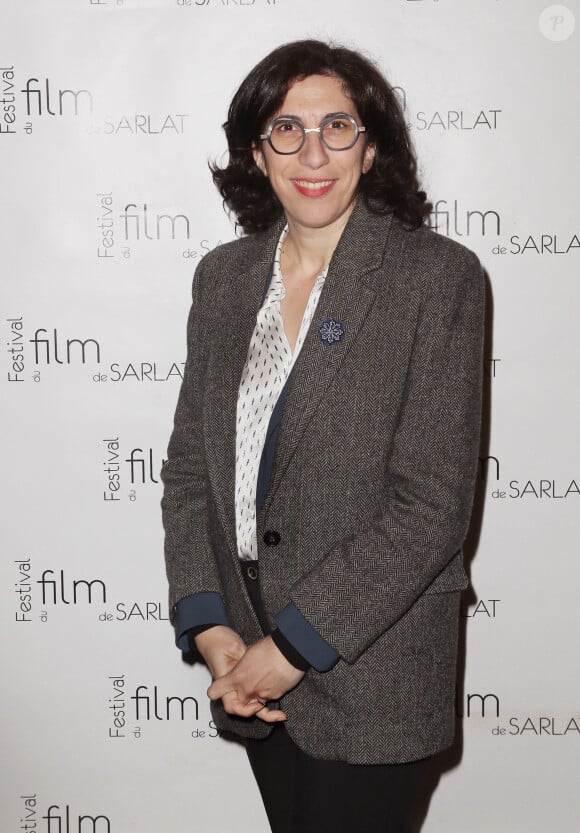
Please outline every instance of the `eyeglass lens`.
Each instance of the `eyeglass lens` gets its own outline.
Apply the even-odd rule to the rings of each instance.
[[[337,117],[322,124],[320,132],[323,143],[328,147],[335,150],[342,150],[350,148],[356,140],[358,131],[355,122],[345,117]],[[305,137],[303,126],[298,120],[281,118],[275,121],[270,136],[271,144],[276,151],[283,153],[289,153],[296,152],[300,147]]]

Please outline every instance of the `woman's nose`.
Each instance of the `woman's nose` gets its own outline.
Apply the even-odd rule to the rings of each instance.
[[[328,153],[321,140],[319,132],[312,132],[306,134],[304,145],[299,153],[299,159],[301,163],[308,167],[316,169],[326,164],[329,160]]]

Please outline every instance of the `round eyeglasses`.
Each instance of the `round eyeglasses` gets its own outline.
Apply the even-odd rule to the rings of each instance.
[[[326,116],[317,128],[306,128],[298,118],[291,116],[281,116],[274,119],[269,125],[265,134],[260,135],[260,140],[266,140],[276,153],[285,155],[300,152],[305,142],[307,133],[318,132],[323,145],[330,150],[337,151],[347,150],[353,147],[359,136],[367,128],[358,125],[354,117],[345,113],[333,113]]]

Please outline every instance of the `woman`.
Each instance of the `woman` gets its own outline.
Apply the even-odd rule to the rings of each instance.
[[[472,508],[480,427],[484,286],[481,264],[471,251],[424,226],[429,207],[417,182],[415,161],[397,99],[378,69],[356,52],[315,41],[300,41],[277,48],[253,69],[234,96],[225,125],[230,155],[226,168],[213,167],[214,180],[247,236],[210,251],[196,269],[188,328],[188,356],[165,466],[163,507],[171,615],[179,648],[193,650],[209,667],[213,680],[208,692],[217,729],[242,736],[274,833],[405,832],[425,765],[453,742],[454,694],[460,591],[467,586],[461,551]]]

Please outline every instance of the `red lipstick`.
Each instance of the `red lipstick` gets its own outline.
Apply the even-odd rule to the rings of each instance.
[[[311,198],[321,197],[328,193],[332,188],[336,181],[337,180],[304,178],[292,179],[292,183],[298,192],[304,196]]]

